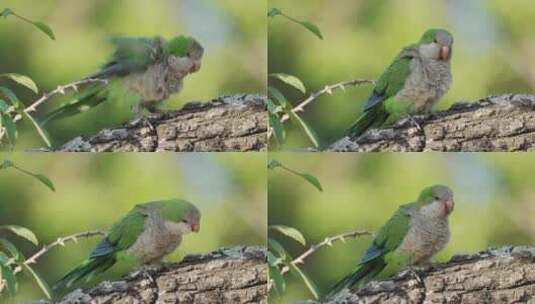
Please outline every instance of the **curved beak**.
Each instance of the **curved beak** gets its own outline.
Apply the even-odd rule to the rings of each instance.
[[[452,214],[450,213],[454,210],[454,206],[455,204],[453,200],[453,199],[452,199],[445,201],[445,210],[447,215]]]
[[[200,231],[200,224],[192,224],[191,226],[191,230],[194,232],[196,232],[196,233]]]
[[[447,61],[450,60],[452,53],[452,48],[449,46],[442,46],[440,50],[440,54],[439,55],[441,60]]]

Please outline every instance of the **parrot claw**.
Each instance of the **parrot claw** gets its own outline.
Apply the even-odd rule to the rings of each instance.
[[[154,126],[151,122],[150,117],[142,116],[140,116],[131,121],[128,125],[132,127],[136,127],[141,125],[148,128],[152,134],[153,133],[156,132],[156,128]]]
[[[414,116],[408,116],[408,117],[400,122],[399,125],[404,125],[408,123],[409,123],[415,127],[418,131],[423,132],[423,128],[422,127],[417,121]]]
[[[399,275],[402,277],[407,276],[409,275],[415,279],[419,285],[424,286],[425,286],[424,280],[421,277],[418,273],[418,271],[416,268],[412,267],[409,266],[409,267]]]

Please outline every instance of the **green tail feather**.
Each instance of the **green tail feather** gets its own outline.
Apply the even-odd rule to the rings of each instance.
[[[335,284],[323,298],[324,299],[329,299],[331,298],[343,290],[354,286],[361,287],[378,274],[384,268],[384,264],[382,260],[369,263],[361,264],[355,271],[351,273]]]
[[[67,274],[59,280],[54,284],[53,289],[55,293],[59,293],[69,288],[76,283],[85,278],[86,282],[93,278],[94,275],[101,273],[105,271],[115,264],[116,260],[115,256],[104,256],[102,257],[98,257],[87,260],[79,266]]]
[[[370,109],[363,114],[347,131],[347,135],[353,137],[358,137],[364,133],[367,129],[374,127],[378,127],[382,125],[386,121],[388,117],[388,113],[384,110],[383,106],[377,106]]]
[[[105,100],[105,95],[103,90],[106,88],[106,84],[95,84],[91,86],[86,88],[78,94],[70,101],[64,105],[53,111],[49,113],[38,122],[43,126],[54,120],[63,118],[67,117],[86,111],[91,108],[99,104]]]

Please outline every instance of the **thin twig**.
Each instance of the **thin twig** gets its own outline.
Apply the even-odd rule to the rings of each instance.
[[[355,86],[363,84],[367,84],[369,83],[373,84],[376,83],[372,80],[358,78],[352,80],[340,82],[335,84],[325,86],[323,89],[312,94],[306,99],[300,103],[291,110],[294,112],[302,112],[306,106],[315,100],[322,95],[327,94],[332,94],[332,90],[340,89],[345,90],[345,86]],[[289,119],[289,115],[285,115],[281,118],[281,122],[285,122]]]
[[[361,236],[366,236],[373,235],[373,233],[368,231],[362,230],[353,231],[344,233],[330,237],[327,237],[321,242],[311,246],[309,249],[296,258],[289,263],[296,267],[299,264],[303,264],[305,259],[317,251],[324,246],[331,246],[333,242],[340,241],[345,242],[346,239],[351,238],[357,238]],[[290,269],[287,265],[281,270],[281,274],[287,273]]]
[[[104,232],[100,231],[86,231],[88,232],[83,232],[64,237],[59,238],[55,241],[45,246],[40,250],[32,256],[24,261],[22,264],[28,266],[36,263],[38,258],[39,258],[55,247],[58,246],[64,246],[66,242],[72,241],[77,243],[78,239],[104,235]],[[15,267],[14,273],[18,273],[18,272],[22,271],[22,266]]]
[[[56,95],[65,95],[67,90],[71,90],[78,91],[78,87],[84,85],[99,82],[106,84],[109,82],[105,79],[89,78],[80,80],[65,85],[61,85],[52,91],[44,94],[44,95],[29,106],[24,109],[24,112],[28,113],[36,111],[38,107],[52,97]],[[15,122],[23,118],[18,114],[14,119]]]

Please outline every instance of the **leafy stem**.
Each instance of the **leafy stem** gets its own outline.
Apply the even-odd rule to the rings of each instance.
[[[290,264],[295,266],[300,265],[305,263],[305,259],[317,251],[321,248],[325,246],[332,246],[332,243],[339,241],[343,242],[347,239],[355,239],[362,236],[370,236],[374,234],[368,231],[362,230],[353,231],[347,232],[333,236],[327,237],[322,241],[318,243],[313,245],[307,250],[297,257],[290,262]],[[282,268],[281,273],[284,274],[290,270],[290,266],[286,266]]]
[[[90,231],[82,232],[63,237],[58,238],[53,242],[43,247],[37,252],[33,255],[27,259],[20,265],[15,268],[14,273],[18,273],[23,270],[23,266],[28,266],[36,263],[39,258],[55,247],[60,246],[65,246],[65,243],[70,242],[76,242],[80,239],[86,238],[90,238],[96,236],[100,236],[104,235],[104,232],[96,230],[94,231]]]

